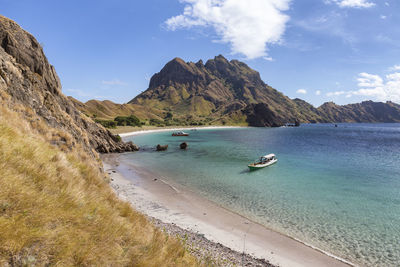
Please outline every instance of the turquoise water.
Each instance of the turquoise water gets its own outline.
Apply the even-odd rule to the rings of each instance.
[[[288,235],[357,264],[365,266],[399,266],[400,262],[400,124],[339,124],[338,128],[325,124],[320,125],[304,125],[298,128],[258,128],[224,129],[189,131],[190,137],[172,137],[170,132],[162,132],[125,138],[139,144],[145,150],[138,153],[124,154],[125,158],[135,164],[151,170],[158,175],[177,183],[188,187],[209,199],[227,208],[235,211],[270,228]],[[247,171],[247,164],[260,156],[269,153],[275,153],[279,161],[273,166],[254,172]],[[158,144],[169,144],[168,152],[155,152],[153,148]],[[188,142],[190,148],[186,151],[180,151],[179,144],[184,141]]]

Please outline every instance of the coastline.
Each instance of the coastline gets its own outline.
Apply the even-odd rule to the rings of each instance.
[[[164,181],[162,177],[157,177],[150,172],[121,159],[119,155],[102,155],[104,167],[111,177],[111,184],[118,196],[132,204],[134,208],[152,218],[156,225],[162,225],[163,229],[168,225],[180,228],[186,235],[191,233],[204,238],[218,247],[222,246],[236,251],[236,257],[246,254],[251,263],[266,266],[270,266],[268,262],[275,266],[349,266],[351,263],[302,242],[266,228],[259,224],[255,223],[240,215],[225,209],[179,185]],[[256,261],[261,258],[261,263]],[[172,129],[164,129],[168,132]],[[237,260],[235,264],[241,264]]]
[[[196,126],[192,127],[174,127],[172,128],[162,127],[155,129],[143,129],[139,128],[135,131],[132,131],[124,133],[120,133],[118,134],[121,138],[145,134],[159,132],[177,131],[192,130],[197,130],[218,129],[227,129],[244,128],[248,128],[248,126]]]

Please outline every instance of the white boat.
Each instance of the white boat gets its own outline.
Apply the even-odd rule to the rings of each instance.
[[[276,154],[270,154],[260,157],[260,159],[253,163],[248,165],[250,171],[261,169],[271,165],[277,162],[278,161],[275,155]]]
[[[189,136],[189,134],[182,131],[177,131],[179,132],[175,132],[171,135],[174,136]]]

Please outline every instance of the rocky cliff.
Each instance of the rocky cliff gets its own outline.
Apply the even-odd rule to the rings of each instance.
[[[53,128],[68,134],[68,138],[65,136],[53,137],[53,143],[58,144],[67,143],[71,146],[80,145],[88,151],[96,150],[101,153],[130,151],[137,150],[136,146],[131,143],[124,143],[108,131],[81,113],[67,97],[62,94],[60,81],[53,66],[49,64],[41,46],[35,38],[10,19],[0,16],[0,91],[2,104],[25,113],[32,123],[42,121]]]

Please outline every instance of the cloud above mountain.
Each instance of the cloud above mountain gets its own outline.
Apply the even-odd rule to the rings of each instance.
[[[328,0],[325,2],[330,3],[336,3],[339,7],[346,8],[369,8],[375,6],[375,3],[371,2],[370,2],[367,0]]]
[[[298,94],[307,94],[307,90],[303,89],[299,89],[295,92]]]
[[[268,45],[280,43],[290,17],[283,12],[288,11],[291,0],[185,0],[181,0],[185,5],[183,13],[179,15],[169,18],[166,23],[168,29],[174,31],[181,28],[206,27],[213,28],[220,39],[218,41],[225,43],[230,43],[232,54],[242,54],[248,59],[253,59],[263,57],[268,60],[272,59],[268,54]]]
[[[370,74],[365,72],[359,74],[357,80],[358,84],[358,90],[348,91],[343,91],[331,92],[327,93],[327,96],[337,96],[344,95],[348,98],[355,96],[362,96],[370,99],[372,98],[381,101],[393,101],[399,103],[400,101],[400,73],[396,65],[390,69],[394,71],[393,72],[382,77],[379,75],[374,74]]]

